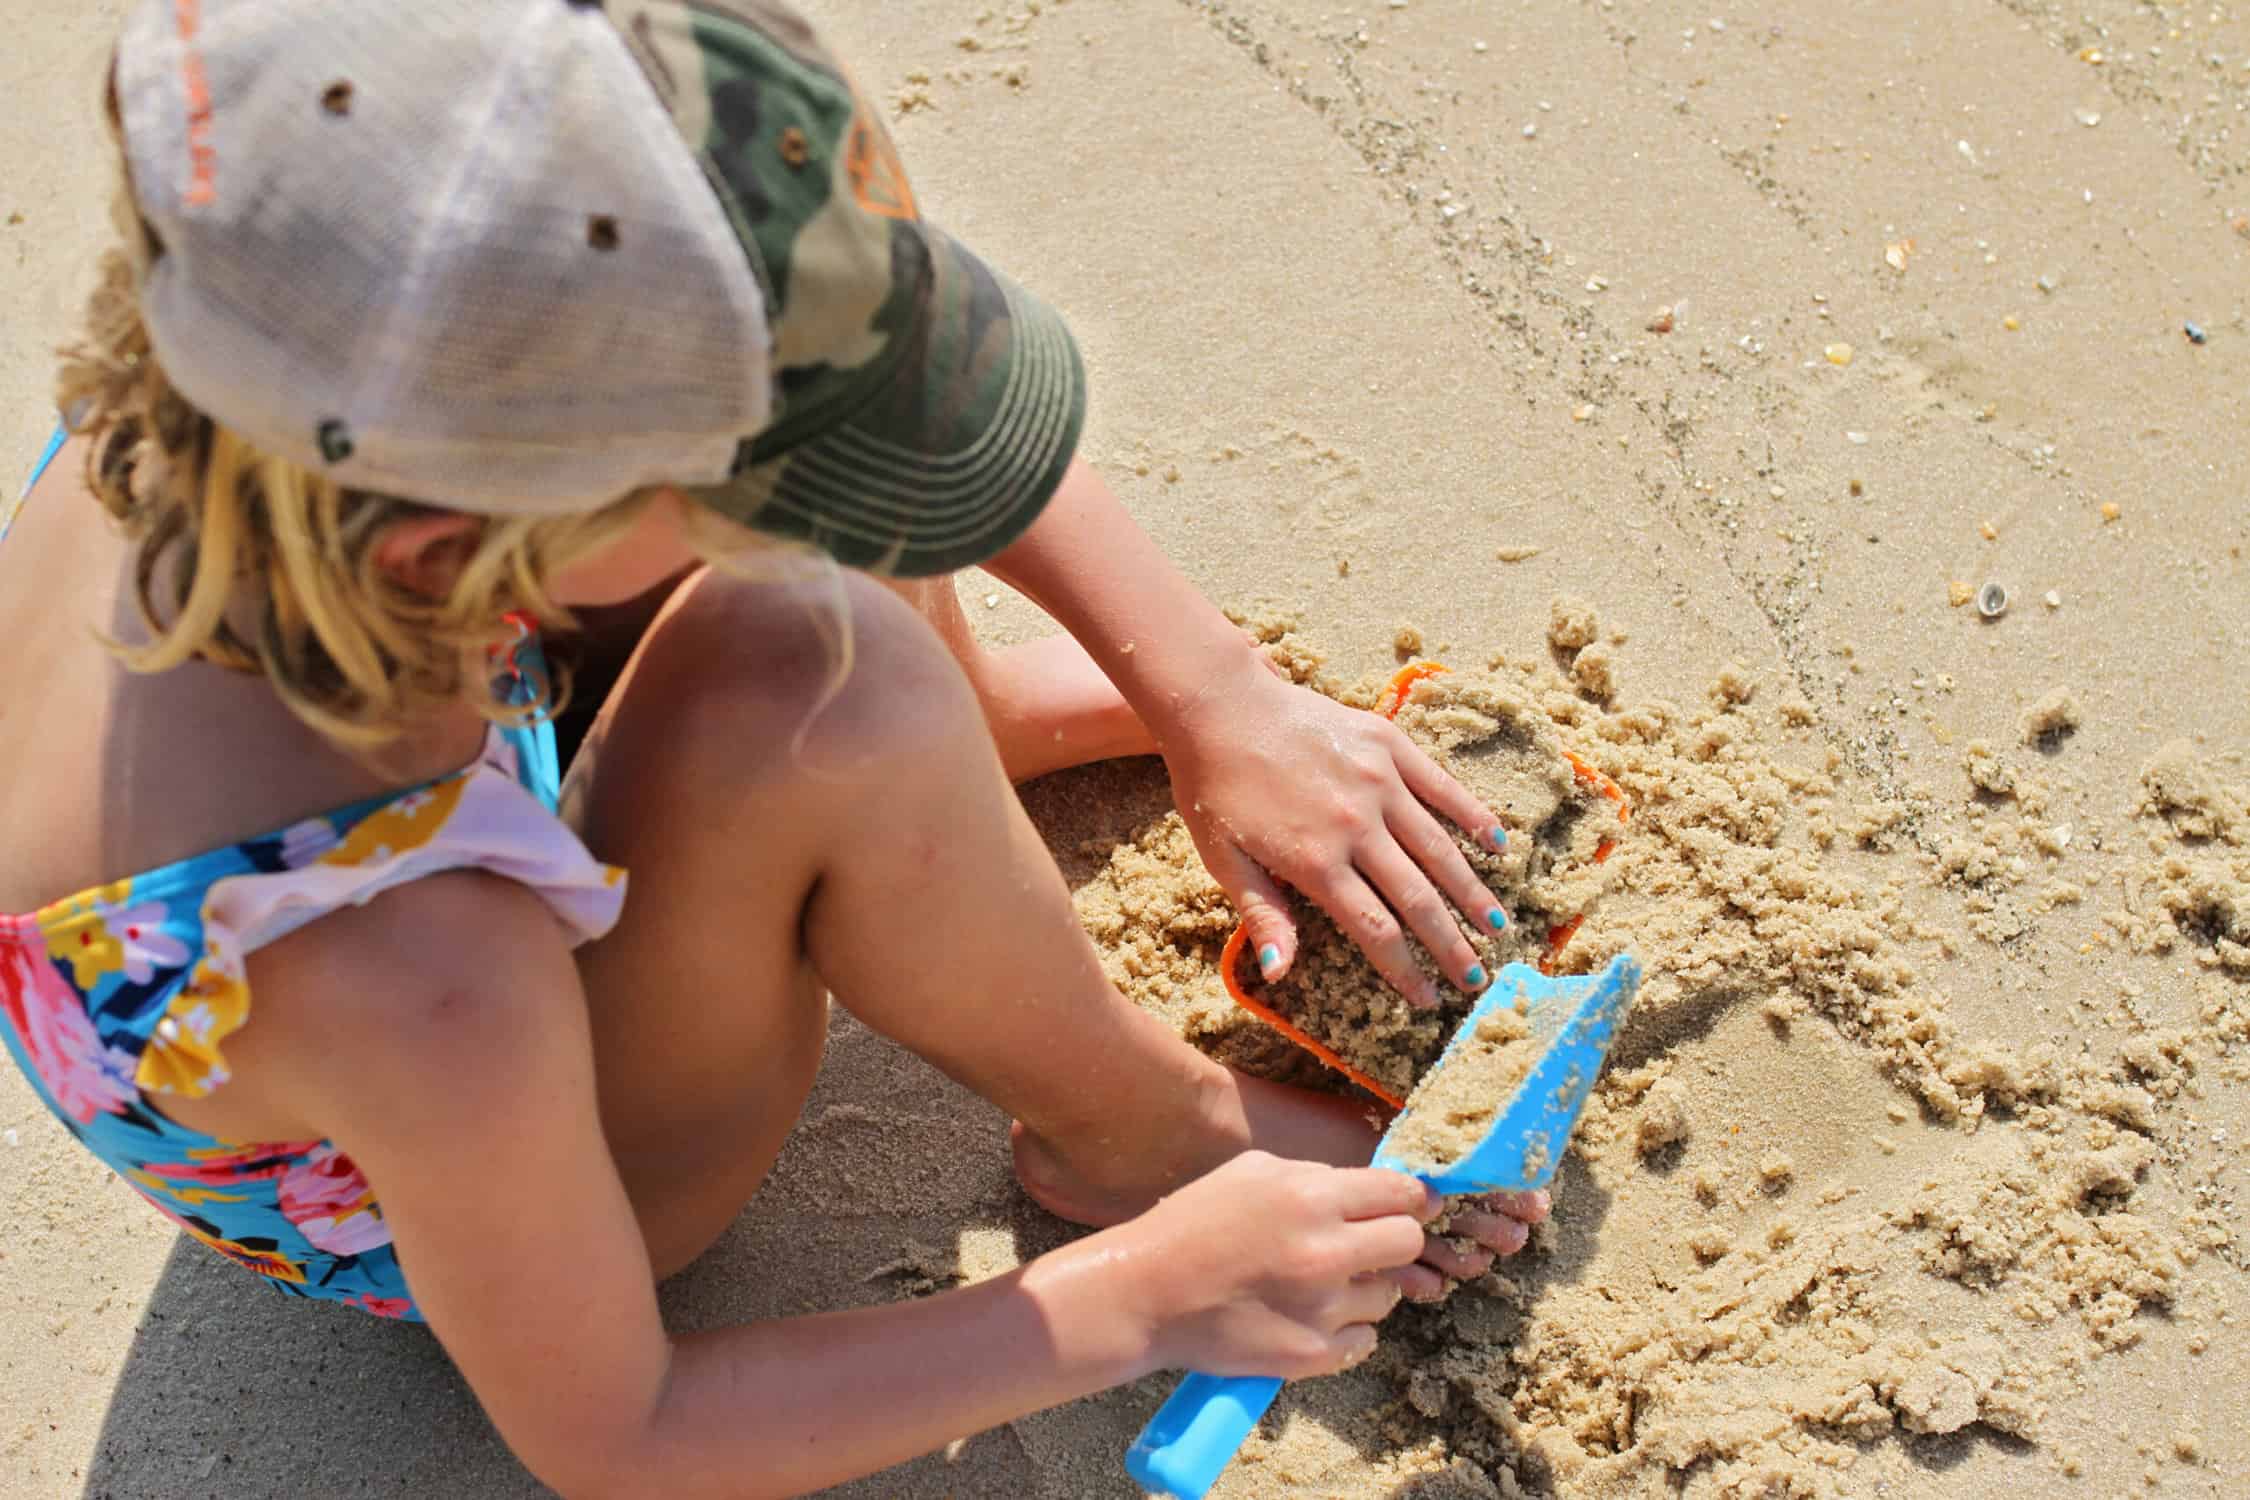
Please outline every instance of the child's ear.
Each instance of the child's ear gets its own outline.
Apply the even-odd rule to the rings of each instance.
[[[406,589],[434,600],[449,594],[465,555],[483,525],[482,518],[464,513],[438,511],[406,517],[390,523],[374,543],[373,561],[388,578]]]

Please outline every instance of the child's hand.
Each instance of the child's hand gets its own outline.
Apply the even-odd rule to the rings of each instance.
[[[1324,1167],[1252,1151],[1236,1157],[1110,1234],[1137,1245],[1139,1287],[1155,1365],[1224,1374],[1295,1379],[1332,1373],[1365,1359],[1376,1346],[1375,1327],[1403,1296],[1399,1273],[1425,1253],[1424,1223],[1438,1213],[1443,1199],[1411,1177],[1383,1170]]]
[[[1260,664],[1182,717],[1183,730],[1164,744],[1177,802],[1206,864],[1241,914],[1266,978],[1286,973],[1296,954],[1297,935],[1277,880],[1293,887],[1326,911],[1413,1005],[1435,1005],[1438,994],[1412,961],[1404,932],[1409,928],[1456,983],[1475,992],[1488,980],[1453,916],[1456,908],[1480,928],[1497,926],[1493,896],[1438,820],[1441,814],[1492,848],[1497,819],[1390,722],[1278,679]]]

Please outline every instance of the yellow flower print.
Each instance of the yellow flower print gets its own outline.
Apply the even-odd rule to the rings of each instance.
[[[202,1098],[231,1077],[218,1045],[246,1022],[251,1004],[248,988],[244,980],[208,959],[198,965],[191,979],[173,995],[139,1059],[135,1082],[145,1093]]]
[[[105,909],[114,909],[124,902],[131,881],[121,880],[72,898],[42,915],[41,923],[50,960],[71,966],[74,985],[82,992],[90,993],[105,975],[120,971],[126,966],[125,946],[111,930],[103,915]]]
[[[358,822],[337,846],[320,857],[322,864],[351,867],[388,860],[427,844],[448,822],[460,800],[469,778],[460,774],[417,792],[401,797]]]
[[[187,1235],[235,1263],[261,1276],[302,1286],[307,1279],[304,1269],[276,1251],[253,1249],[210,1235],[175,1217],[174,1221]]]
[[[141,1168],[125,1169],[123,1176],[147,1193],[161,1192],[182,1203],[192,1206],[200,1206],[212,1203],[238,1203],[250,1201],[246,1195],[221,1192],[198,1184],[192,1180],[169,1180]]]

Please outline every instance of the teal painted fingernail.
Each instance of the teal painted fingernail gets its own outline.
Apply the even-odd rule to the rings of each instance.
[[[1488,911],[1487,916],[1488,925],[1496,932],[1503,931],[1508,927],[1509,920],[1506,913],[1497,906]]]
[[[1486,983],[1486,975],[1482,964],[1473,964],[1464,975],[1465,986],[1471,989],[1482,989]]]
[[[1261,947],[1258,952],[1258,959],[1262,973],[1270,978],[1280,968],[1281,956],[1277,946],[1269,943]]]
[[[1505,849],[1508,842],[1508,833],[1504,827],[1495,826],[1490,832],[1490,840],[1495,850]]]

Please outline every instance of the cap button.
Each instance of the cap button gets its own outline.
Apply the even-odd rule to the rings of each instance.
[[[317,441],[324,460],[330,464],[340,463],[352,457],[355,445],[348,425],[342,419],[330,418],[320,423],[317,432]]]

